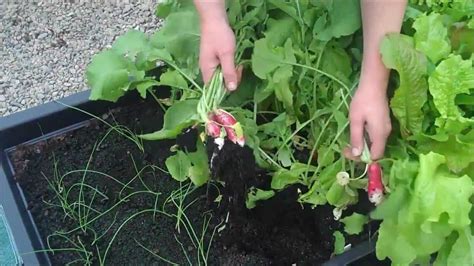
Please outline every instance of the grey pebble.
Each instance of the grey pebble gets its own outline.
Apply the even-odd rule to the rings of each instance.
[[[40,33],[42,34],[38,35],[38,39],[42,39],[46,38],[48,34],[46,33]]]
[[[122,5],[111,5],[106,1],[80,1],[74,5],[68,4],[63,1],[24,1],[16,3],[13,0],[12,4],[4,5],[0,8],[0,85],[0,116],[6,115],[83,90],[88,89],[85,79],[85,70],[92,57],[104,48],[109,47],[116,38],[136,26],[148,33],[152,33],[163,23],[154,16],[154,4],[150,5],[147,1]]]

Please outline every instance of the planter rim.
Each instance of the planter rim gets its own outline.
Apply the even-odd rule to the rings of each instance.
[[[51,265],[49,258],[44,252],[36,252],[34,251],[44,249],[45,245],[43,244],[40,236],[31,214],[26,208],[27,204],[24,194],[18,184],[13,180],[12,165],[8,158],[8,151],[13,147],[39,137],[45,133],[52,133],[50,132],[43,132],[41,126],[41,120],[54,116],[62,112],[66,111],[67,107],[57,102],[49,102],[0,118],[0,205],[3,206],[5,217],[10,227],[15,242],[25,265]],[[60,100],[67,105],[76,106],[82,105],[88,101],[89,92],[85,91],[71,95]]]
[[[30,143],[72,130],[82,125],[86,121],[92,119],[89,115],[71,109],[65,105],[81,108],[96,115],[103,114],[113,107],[119,106],[126,102],[137,99],[138,95],[131,93],[116,103],[89,100],[90,90],[86,90],[66,97],[57,101],[49,102],[0,118],[0,203],[3,207],[19,250],[21,254],[29,253],[22,256],[25,265],[51,265],[49,258],[45,252],[32,253],[36,250],[44,249],[44,245],[30,212],[26,209],[27,203],[21,188],[13,179],[12,166],[7,154],[17,145]],[[348,265],[374,252],[375,248],[375,240],[369,240],[359,244],[323,263],[324,266]]]

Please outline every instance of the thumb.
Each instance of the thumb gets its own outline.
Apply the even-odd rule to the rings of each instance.
[[[231,52],[225,53],[220,55],[219,57],[226,86],[226,87],[229,91],[233,91],[237,89],[238,79],[238,75],[234,62],[234,55],[233,51]]]

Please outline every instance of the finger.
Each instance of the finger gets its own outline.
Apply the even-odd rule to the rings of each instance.
[[[242,76],[243,70],[243,66],[241,65],[240,64],[237,68],[237,79],[238,77],[237,83],[240,84]]]
[[[352,149],[351,148],[352,156],[357,157],[359,157],[362,153],[364,145],[364,120],[360,118],[352,118],[350,122],[350,123],[351,145]]]
[[[207,82],[211,79],[214,72],[216,68],[219,64],[219,60],[218,59],[213,53],[204,51],[200,53],[199,64],[201,71],[204,83],[209,83]]]
[[[234,54],[233,50],[231,51],[225,52],[219,55],[220,63],[222,68],[224,79],[226,84],[226,88],[230,91],[234,91],[237,87],[238,80],[238,76],[234,62]]]
[[[386,145],[387,135],[383,132],[372,130],[368,132],[372,143],[370,148],[371,158],[374,161],[382,158],[384,154]]]
[[[351,147],[347,147],[343,149],[343,153],[344,157],[350,160],[356,161],[360,161],[360,157],[353,156],[352,152],[352,148]]]

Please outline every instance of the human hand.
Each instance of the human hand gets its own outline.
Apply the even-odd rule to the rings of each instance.
[[[358,160],[364,148],[364,131],[366,130],[369,136],[371,144],[370,151],[372,160],[377,160],[383,157],[385,149],[386,141],[391,131],[390,113],[385,88],[379,86],[386,86],[386,84],[382,85],[372,84],[361,84],[357,90],[351,102],[349,114],[351,141],[351,147],[344,150],[344,155],[348,158],[354,160]]]
[[[204,82],[207,83],[211,78],[217,66],[221,66],[227,90],[232,91],[236,89],[241,73],[241,68],[237,69],[234,62],[235,44],[235,36],[226,19],[224,18],[214,18],[201,22],[201,31],[200,54],[199,63]]]

